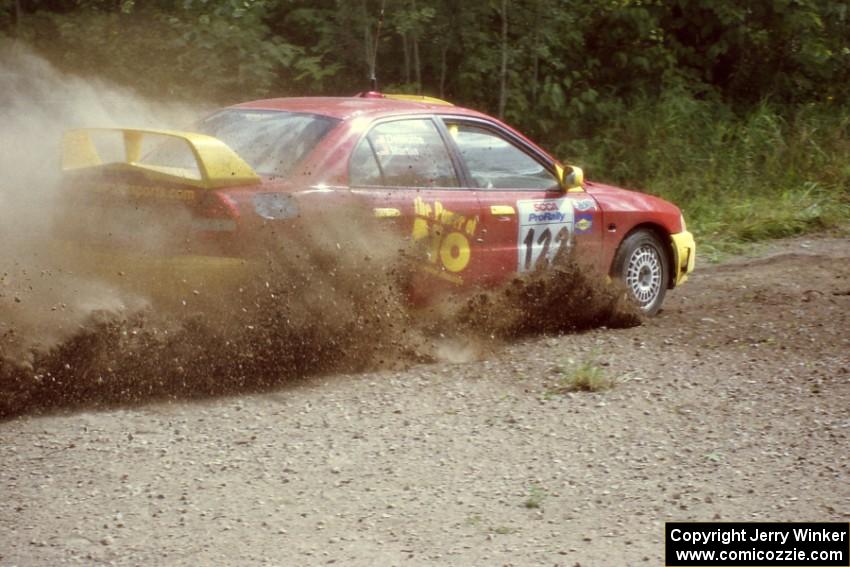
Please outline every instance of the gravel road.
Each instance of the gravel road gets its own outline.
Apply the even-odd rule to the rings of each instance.
[[[663,522],[673,520],[849,521],[850,512],[850,240],[824,237],[781,241],[766,247],[759,255],[701,267],[686,286],[669,294],[665,311],[640,327],[537,338],[513,344],[481,361],[419,365],[407,370],[307,378],[267,393],[10,419],[0,424],[0,565],[549,565],[578,566],[663,565]],[[563,392],[564,383],[581,364],[615,381],[610,390]]]

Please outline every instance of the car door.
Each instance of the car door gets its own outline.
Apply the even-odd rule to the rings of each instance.
[[[387,119],[372,125],[353,150],[349,167],[349,181],[352,192],[365,200],[375,217],[402,238],[413,243],[417,253],[418,273],[413,286],[418,296],[427,296],[445,288],[477,286],[482,260],[477,256],[480,213],[477,191],[464,180],[456,155],[448,150],[447,135],[440,123],[431,116]]]
[[[482,280],[495,285],[516,272],[527,272],[551,263],[559,251],[571,251],[585,264],[594,264],[601,248],[602,225],[601,213],[595,200],[580,188],[564,192],[558,178],[557,165],[541,152],[498,124],[487,120],[443,117],[446,130],[461,159],[471,185],[477,190],[481,211],[479,234],[482,264]]]

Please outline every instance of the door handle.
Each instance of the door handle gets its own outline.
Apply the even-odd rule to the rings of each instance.
[[[397,208],[374,208],[373,210],[375,218],[396,218],[401,216],[401,211]]]
[[[513,207],[509,205],[491,205],[490,209],[492,215],[497,216],[505,216],[516,215],[515,211]]]

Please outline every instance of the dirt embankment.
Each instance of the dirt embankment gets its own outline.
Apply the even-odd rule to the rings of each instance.
[[[0,564],[346,564],[479,564],[593,566],[662,564],[664,520],[850,520],[850,336],[850,240],[816,237],[776,243],[754,258],[738,258],[717,266],[702,266],[687,285],[671,294],[664,312],[640,326],[510,341],[481,360],[419,364],[410,368],[309,378],[260,393],[14,419],[0,424],[0,487],[6,504],[0,511]],[[608,391],[564,393],[564,387],[582,364],[615,381]],[[469,358],[468,345],[445,343],[445,352]]]

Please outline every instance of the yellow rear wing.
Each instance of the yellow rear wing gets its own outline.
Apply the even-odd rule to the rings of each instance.
[[[248,164],[226,144],[216,138],[202,134],[165,130],[112,128],[69,129],[63,136],[63,172],[105,166],[115,169],[137,170],[152,178],[173,181],[197,187],[212,189],[230,186],[260,183],[260,178]],[[168,166],[144,162],[142,141],[146,137],[162,137],[183,142],[188,146],[197,168]],[[101,133],[120,133],[123,144],[123,160],[104,163],[91,135]]]

